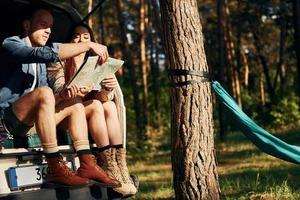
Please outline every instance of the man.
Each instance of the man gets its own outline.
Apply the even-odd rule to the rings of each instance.
[[[107,186],[114,187],[121,185],[118,181],[109,177],[96,163],[95,159],[92,155],[89,146],[87,134],[87,127],[83,105],[77,102],[74,98],[81,89],[76,86],[72,86],[64,89],[56,96],[54,96],[52,90],[48,87],[46,75],[46,63],[49,63],[75,56],[83,52],[91,50],[100,57],[100,62],[104,62],[108,58],[108,53],[106,47],[100,44],[89,42],[77,44],[59,44],[54,48],[47,47],[45,45],[51,33],[51,28],[53,24],[53,18],[49,8],[38,6],[33,8],[29,15],[24,21],[24,38],[16,36],[5,39],[2,45],[2,51],[0,57],[0,107],[1,127],[0,141],[5,139],[10,133],[15,137],[24,137],[28,130],[35,124],[37,131],[39,135],[50,171],[48,177],[49,182],[55,185],[66,186],[76,186],[88,184],[90,179]],[[81,166],[78,174],[73,173],[66,165],[58,151],[56,136],[56,125],[60,123],[62,126],[67,127],[73,140],[74,147],[79,156]],[[61,99],[68,99],[70,100],[60,104]]]

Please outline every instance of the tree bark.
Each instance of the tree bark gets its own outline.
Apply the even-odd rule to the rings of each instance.
[[[293,13],[294,29],[295,47],[297,61],[297,65],[298,83],[298,94],[300,97],[300,1],[298,0],[293,0]]]
[[[220,193],[216,165],[214,146],[213,127],[211,86],[209,82],[203,82],[184,86],[174,87],[171,90],[171,106],[172,156],[172,162],[174,186],[176,199],[184,200],[187,199],[207,200],[220,198]],[[161,7],[165,45],[169,65],[169,69],[177,69],[201,71],[209,72],[204,49],[202,29],[199,17],[197,0],[160,0]],[[196,76],[174,76],[170,79],[172,83],[198,79]]]

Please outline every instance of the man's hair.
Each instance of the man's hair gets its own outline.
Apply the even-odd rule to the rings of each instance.
[[[24,15],[23,21],[24,20],[32,20],[33,17],[37,11],[41,10],[45,10],[52,14],[52,8],[44,4],[38,3],[34,3],[32,4],[31,4],[29,8]]]

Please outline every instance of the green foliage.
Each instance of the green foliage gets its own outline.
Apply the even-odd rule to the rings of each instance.
[[[278,104],[274,105],[271,110],[270,115],[272,118],[272,126],[281,127],[291,126],[295,127],[295,126],[299,125],[300,115],[299,101],[299,97],[294,94],[295,93],[290,93],[290,95],[285,97],[280,100]]]

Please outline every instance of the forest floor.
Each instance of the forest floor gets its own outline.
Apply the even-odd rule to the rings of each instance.
[[[241,133],[232,133],[227,136],[225,143],[216,143],[218,166],[219,181],[222,193],[221,199],[240,200],[248,199],[255,200],[294,200],[300,199],[300,166],[277,159],[261,152]],[[129,163],[129,167],[131,172],[138,175],[140,180],[140,186],[138,194],[130,199],[174,199],[174,193],[172,187],[172,176],[170,156],[170,151],[165,151],[161,150],[151,155],[141,156],[137,159],[130,156]],[[300,145],[300,130],[295,130],[278,134],[276,135],[288,143]]]

